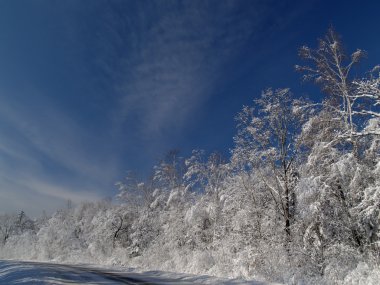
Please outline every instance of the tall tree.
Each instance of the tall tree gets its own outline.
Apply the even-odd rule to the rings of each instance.
[[[308,109],[304,101],[294,99],[292,94],[289,89],[279,89],[275,90],[269,89],[262,93],[261,97],[254,101],[256,106],[252,107],[245,106],[237,118],[238,124],[238,133],[234,138],[236,146],[233,152],[233,160],[245,161],[247,166],[251,168],[258,173],[266,189],[272,200],[277,211],[282,218],[287,239],[290,239],[292,222],[295,203],[294,188],[297,178],[296,160],[300,149],[299,136],[301,124],[307,119]]]
[[[364,79],[356,79],[352,74],[353,67],[359,63],[365,55],[364,50],[358,49],[349,56],[346,53],[340,36],[336,33],[334,29],[330,28],[325,37],[319,40],[319,44],[317,48],[313,49],[307,46],[302,46],[299,51],[299,56],[309,64],[305,65],[296,65],[296,70],[303,73],[303,80],[313,80],[330,98],[325,101],[324,107],[336,114],[344,123],[344,128],[341,128],[335,138],[334,143],[344,139],[352,144],[354,153],[358,155],[358,138],[370,135],[380,135],[380,132],[363,132],[362,130],[369,118],[374,117],[380,118],[379,112],[380,100],[379,77],[375,74],[380,69],[377,65],[370,73],[370,78]]]

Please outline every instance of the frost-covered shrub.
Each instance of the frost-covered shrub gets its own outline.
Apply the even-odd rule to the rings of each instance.
[[[341,278],[337,283],[349,285],[374,285],[379,283],[380,277],[380,268],[379,264],[374,264],[368,265],[368,263],[360,262],[356,267],[356,268],[347,273],[343,280]]]

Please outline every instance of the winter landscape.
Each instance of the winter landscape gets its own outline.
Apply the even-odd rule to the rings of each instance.
[[[120,79],[119,72],[109,71],[119,59],[125,66],[121,69],[131,77],[127,87],[113,83],[113,92],[127,94],[111,103],[99,92],[91,103],[85,95],[41,96],[36,88],[26,100],[21,94],[11,98],[6,91],[19,84],[0,81],[1,102],[0,145],[0,284],[329,284],[380,284],[380,66],[379,55],[367,52],[371,47],[361,48],[360,35],[350,36],[343,20],[336,15],[337,27],[323,23],[323,31],[297,45],[294,61],[266,71],[285,75],[263,83],[254,78],[255,69],[242,67],[252,36],[245,29],[257,8],[269,18],[275,7],[258,1],[193,1],[115,1],[99,1],[88,13],[105,13],[99,24],[115,42],[121,41],[119,30],[112,28],[121,18],[128,32],[125,54],[132,54],[135,47],[145,61],[138,66],[136,57],[122,55],[111,40],[102,46],[97,62],[103,71],[95,69],[88,91]],[[241,92],[238,78],[247,78],[247,90],[261,90],[254,94],[232,95],[227,97],[199,99],[213,89],[199,79],[204,75],[232,92]],[[302,13],[312,13],[328,4],[323,1],[311,1],[310,7],[299,9],[289,3],[284,11],[287,16],[276,24],[290,28]],[[244,102],[228,120],[234,125],[229,144],[215,143],[229,134],[230,123],[222,125],[204,115],[214,113],[222,118],[234,110],[235,102]],[[223,85],[223,75],[217,70],[234,66],[239,64],[233,85]],[[68,1],[70,7],[56,3],[60,15],[62,7],[81,15],[85,6]],[[266,68],[264,52],[259,51],[251,65]],[[98,55],[90,48],[75,55],[93,57]],[[212,107],[198,114],[202,104],[209,104],[201,100],[212,102]],[[272,44],[278,28],[273,27],[268,41]],[[47,1],[35,1],[33,8],[45,7]],[[364,36],[364,45],[380,45]],[[56,89],[75,90],[74,86],[64,87],[52,83]],[[104,41],[104,30],[95,30],[97,37]],[[214,57],[210,51],[200,56],[205,48],[218,51]],[[20,10],[3,2],[0,8]],[[128,8],[136,12],[138,20],[127,12]],[[267,25],[267,17],[254,25]],[[379,28],[367,26],[367,33],[371,33]],[[5,47],[10,42],[14,39],[4,37]],[[115,102],[125,104],[121,108],[112,106]],[[102,118],[102,108],[111,112]],[[145,29],[154,32],[154,36],[144,34]],[[4,58],[5,48],[0,50],[0,58]],[[233,49],[241,49],[241,54],[233,53]],[[90,73],[79,68],[78,74]],[[93,107],[81,109],[82,103]],[[57,60],[53,67],[64,65]],[[355,7],[346,10],[354,14]]]

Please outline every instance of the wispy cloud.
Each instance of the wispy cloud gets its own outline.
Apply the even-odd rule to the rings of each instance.
[[[38,197],[43,201],[48,200],[52,203],[44,203],[47,210],[51,210],[51,204],[56,207],[60,202],[63,206],[65,200],[70,199],[74,202],[90,201],[107,196],[106,191],[115,179],[118,172],[116,168],[117,164],[112,153],[102,152],[102,147],[94,142],[94,135],[59,110],[48,98],[35,94],[30,94],[36,100],[42,100],[34,106],[29,106],[20,102],[15,102],[3,93],[0,99],[0,128],[2,135],[2,139],[0,143],[0,192],[2,196],[0,203],[1,208],[8,207],[13,204],[15,209],[17,204],[24,200],[21,196],[30,197],[30,193],[34,193],[33,201]],[[24,205],[24,210],[35,213],[41,211],[41,207],[36,207],[36,202]],[[15,195],[21,197],[17,199],[11,198]]]
[[[228,68],[228,64],[254,32],[254,26],[260,24],[265,15],[260,13],[264,11],[265,6],[261,4],[257,6],[256,19],[248,21],[246,17],[240,18],[242,12],[237,2],[231,1],[216,2],[204,1],[186,1],[164,2],[156,1],[154,6],[143,9],[137,9],[138,14],[133,26],[125,35],[126,39],[138,39],[139,43],[129,47],[123,68],[124,77],[119,83],[120,90],[124,95],[121,102],[120,118],[126,122],[133,121],[139,125],[138,131],[145,137],[156,138],[173,130],[179,131],[188,123],[191,116],[213,93],[224,68]]]
[[[269,35],[272,28],[291,21],[287,15],[273,17],[271,8],[273,1],[256,0],[226,1],[211,0],[207,1],[94,1],[93,6],[77,1],[57,1],[49,7],[46,19],[54,18],[55,23],[51,29],[45,29],[44,21],[36,21],[36,28],[26,31],[24,36],[19,36],[24,30],[16,30],[14,40],[9,42],[6,58],[13,52],[12,43],[16,48],[15,59],[22,58],[17,66],[2,67],[1,71],[6,77],[0,78],[0,178],[0,208],[31,209],[38,211],[45,205],[56,207],[66,199],[81,201],[114,194],[109,188],[128,168],[146,168],[160,154],[176,144],[185,133],[186,129],[199,119],[206,102],[217,101],[218,89],[225,85],[227,70],[237,63],[244,61],[243,53],[263,54],[263,50],[252,50],[261,37]],[[29,40],[33,35],[47,41],[35,46]],[[18,75],[24,75],[30,86],[18,83]],[[19,42],[22,37],[21,42],[34,48],[34,53]],[[273,19],[271,26],[267,24],[268,19]],[[60,44],[53,44],[57,38]],[[37,58],[30,58],[33,53]],[[21,22],[25,19],[14,19]]]
[[[194,126],[205,111],[203,107],[221,93],[220,86],[226,86],[228,70],[235,67],[237,61],[244,63],[245,57],[260,59],[266,52],[259,43],[265,38],[272,36],[272,31],[288,24],[303,8],[295,9],[292,15],[277,13],[284,4],[273,1],[256,0],[250,1],[172,1],[134,1],[108,2],[93,9],[99,14],[94,34],[88,35],[78,31],[87,31],[95,23],[86,21],[85,17],[71,25],[69,34],[73,37],[73,41],[81,43],[80,49],[83,57],[87,57],[90,49],[95,56],[91,58],[92,64],[101,70],[99,80],[108,79],[107,84],[113,84],[115,94],[110,95],[110,100],[114,100],[112,109],[107,111],[113,119],[109,126],[112,131],[112,143],[123,144],[121,152],[132,165],[140,159],[140,164],[150,164],[158,155],[172,147],[178,146],[176,140],[185,134],[186,130]],[[80,40],[84,37],[91,38],[84,43]]]
[[[30,156],[30,150],[38,151],[49,159],[58,163],[69,170],[84,176],[92,177],[103,176],[110,174],[115,170],[110,167],[104,168],[106,158],[99,152],[97,156],[93,156],[92,149],[96,144],[93,139],[93,134],[89,133],[85,126],[82,126],[60,110],[50,101],[48,97],[33,94],[33,99],[42,101],[32,107],[22,104],[4,100],[0,100],[0,117],[12,134],[14,136],[18,136],[17,140],[7,140],[3,141],[2,148],[12,155],[21,156],[19,155]]]
[[[28,176],[17,173],[4,172],[0,174],[0,213],[20,211],[23,210],[29,215],[38,216],[44,211],[51,213],[57,210],[57,209],[65,207],[67,201],[70,200],[74,203],[97,201],[103,198],[103,196],[93,191],[93,189],[81,189],[60,185],[57,181],[47,182],[49,177],[36,176],[32,173]],[[2,172],[5,169],[1,168]]]

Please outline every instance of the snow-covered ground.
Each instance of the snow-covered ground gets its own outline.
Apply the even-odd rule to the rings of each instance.
[[[2,260],[0,263],[0,284],[95,284],[102,284],[106,285],[111,284],[177,284],[181,285],[188,284],[227,284],[240,285],[247,284],[259,285],[276,284],[257,280],[245,281],[237,279],[223,279],[204,275],[200,276],[167,272],[157,271],[140,272],[134,268],[111,267],[99,267],[91,265],[80,265],[19,261]]]

